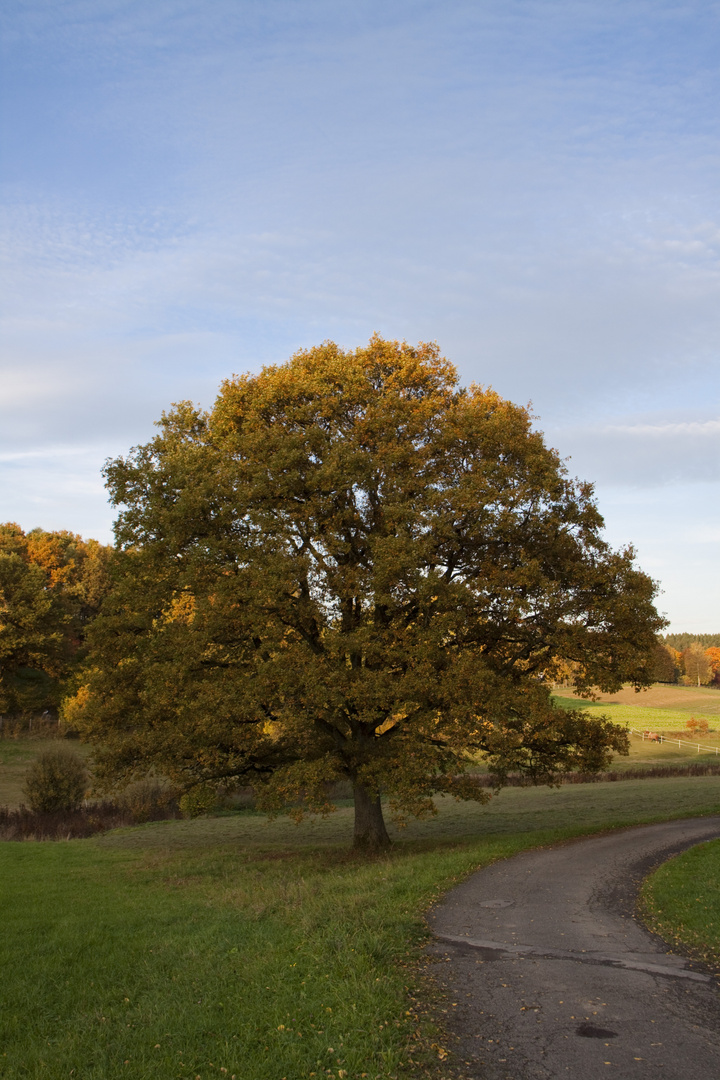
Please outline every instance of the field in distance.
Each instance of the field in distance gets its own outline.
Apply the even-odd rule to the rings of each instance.
[[[689,731],[682,738],[693,745],[688,747],[670,743],[659,744],[632,737],[629,757],[616,757],[611,767],[616,770],[646,766],[716,763],[720,762],[720,690],[657,684],[637,694],[630,686],[613,695],[602,695],[599,701],[591,702],[574,695],[571,689],[562,689],[553,696],[564,708],[580,708],[592,715],[606,715],[616,722],[639,731],[649,730],[660,733],[685,731],[689,718],[708,720],[709,734],[697,736]],[[0,805],[15,808],[23,801],[23,786],[26,770],[36,755],[56,743],[52,740],[20,738],[0,740]],[[90,755],[90,748],[73,740],[72,747],[85,756]],[[702,748],[698,754],[697,744]]]
[[[626,686],[616,694],[601,694],[597,703],[589,703],[575,696],[571,688],[560,690],[556,696],[562,696],[564,700],[587,704],[593,707],[597,704],[606,705],[610,704],[635,709],[651,709],[670,714],[674,722],[685,724],[691,715],[720,721],[720,689],[705,687],[690,687],[656,683],[647,689],[637,692],[630,686]]]
[[[617,723],[641,732],[648,730],[660,734],[681,733],[681,739],[693,745],[681,746],[667,742],[660,744],[632,736],[630,757],[616,757],[613,763],[615,769],[631,768],[641,764],[649,766],[683,762],[710,763],[720,761],[720,690],[655,684],[648,689],[637,693],[630,687],[625,687],[617,694],[601,695],[599,700],[594,702],[575,696],[571,689],[563,689],[554,695],[557,702],[565,708],[579,708],[591,715],[605,715]],[[691,718],[707,721],[709,731],[705,734],[697,734],[686,727]]]

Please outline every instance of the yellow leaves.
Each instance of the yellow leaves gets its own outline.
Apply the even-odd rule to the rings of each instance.
[[[197,606],[195,596],[188,591],[184,591],[178,595],[174,596],[169,604],[163,612],[161,621],[166,624],[176,624],[188,626],[192,625],[195,620]]]
[[[90,688],[87,684],[80,687],[75,695],[65,699],[62,706],[61,715],[61,719],[68,728],[82,729],[83,724],[91,698]]]

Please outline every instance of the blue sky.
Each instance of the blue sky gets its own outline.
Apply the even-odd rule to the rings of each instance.
[[[677,630],[720,631],[720,61],[720,4],[629,0],[444,0],[353,0],[152,0],[4,0],[0,65],[0,228],[3,234],[0,411],[0,518],[109,539],[112,520],[99,472],[103,460],[153,436],[153,420],[173,401],[190,398],[210,406],[220,380],[330,338],[352,348],[376,332],[410,341],[436,339],[467,381],[480,381],[522,404],[532,400],[537,422],[577,476],[593,480],[612,544],[635,543],[641,565],[663,584],[659,605]]]

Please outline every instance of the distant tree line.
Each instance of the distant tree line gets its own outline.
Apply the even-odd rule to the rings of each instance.
[[[695,638],[688,634],[665,635],[658,640],[653,657],[653,674],[656,682],[697,686],[720,685],[720,635],[699,635]],[[682,648],[675,647],[667,641],[671,637],[681,642]],[[709,641],[717,641],[719,644],[705,645]]]
[[[720,633],[707,633],[703,634],[683,633],[667,633],[658,636],[661,643],[681,652],[692,645],[699,645],[705,650],[712,647],[720,647]]]

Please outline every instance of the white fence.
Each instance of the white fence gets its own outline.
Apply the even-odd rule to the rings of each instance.
[[[697,749],[698,753],[704,752],[708,753],[713,752],[717,755],[720,754],[720,747],[714,746],[702,746],[698,743],[692,743],[676,737],[669,737],[660,732],[652,732],[648,730],[641,732],[629,727],[630,732],[644,740],[655,742],[677,744],[678,747],[685,746],[693,749]]]

